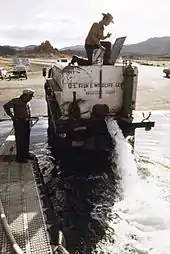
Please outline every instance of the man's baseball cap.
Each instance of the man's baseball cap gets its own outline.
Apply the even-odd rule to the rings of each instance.
[[[25,89],[24,89],[22,93],[22,94],[26,95],[30,95],[30,96],[34,97],[34,93],[35,91],[29,88]]]
[[[108,21],[112,22],[113,23],[114,23],[113,18],[113,16],[109,13],[106,14],[104,13],[101,14],[108,19]]]

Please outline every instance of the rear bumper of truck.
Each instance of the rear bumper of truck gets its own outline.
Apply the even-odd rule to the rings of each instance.
[[[109,150],[114,144],[109,133],[105,120],[98,119],[96,120],[91,119],[67,120],[59,120],[53,121],[51,118],[49,125],[49,137],[54,145],[55,142],[55,147],[59,149],[75,148],[80,147],[91,150]],[[134,134],[136,128],[145,128],[145,130],[149,130],[154,126],[155,122],[136,122],[128,121],[122,118],[117,118],[117,122],[125,138]]]
[[[69,120],[59,120],[55,122],[55,124],[51,121],[49,128],[49,132],[49,133],[53,133],[51,142],[54,143],[55,141],[55,146],[60,149],[64,148],[68,149],[69,148],[75,148],[79,147],[84,148],[90,150],[105,150],[110,149],[112,145],[112,141],[109,133],[108,132],[107,127],[105,121],[101,120],[97,121],[93,121],[88,119],[88,120],[73,121]]]

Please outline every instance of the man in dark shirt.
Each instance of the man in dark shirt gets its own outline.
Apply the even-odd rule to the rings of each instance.
[[[14,128],[15,132],[16,148],[17,151],[16,160],[19,163],[26,163],[29,158],[29,147],[31,120],[30,122],[31,112],[29,102],[33,98],[34,94],[34,90],[30,89],[25,89],[21,95],[20,97],[11,99],[10,101],[3,105],[5,111],[8,116],[10,116],[13,121]],[[11,112],[11,109],[13,109],[13,112]]]
[[[111,22],[114,23],[113,20],[113,16],[109,13],[106,14],[102,13],[103,17],[101,21],[93,23],[92,27],[91,27],[89,32],[86,38],[85,43],[85,48],[87,55],[88,60],[82,59],[74,55],[71,61],[71,64],[73,64],[77,61],[78,65],[91,65],[92,63],[92,57],[94,49],[96,49],[100,48],[104,53],[103,64],[105,65],[109,64],[109,60],[111,51],[111,44],[110,42],[100,41],[110,37],[112,35],[109,33],[108,32],[106,36],[104,36],[104,26],[108,26]]]

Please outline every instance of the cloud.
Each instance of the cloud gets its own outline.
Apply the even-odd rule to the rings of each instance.
[[[123,1],[124,2],[113,0],[81,0],[67,0],[63,1],[59,0],[43,0],[39,1],[31,0],[23,2],[23,0],[17,0],[13,1],[9,0],[5,0],[1,5],[1,10],[0,21],[1,25],[0,32],[1,33],[0,44],[21,45],[38,44],[47,39],[51,41],[54,46],[59,48],[76,44],[83,44],[86,36],[91,25],[94,21],[98,21],[102,17],[101,13],[106,12],[110,12],[114,15],[115,23],[114,25],[107,27],[106,32],[108,31],[112,32],[112,41],[119,36],[127,35],[127,43],[134,43],[149,38],[149,37],[170,35],[169,29],[170,19],[169,11],[170,7],[170,0],[164,0],[157,2],[153,0],[144,0],[139,2],[135,0]]]

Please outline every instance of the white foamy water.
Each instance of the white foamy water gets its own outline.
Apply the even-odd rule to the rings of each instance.
[[[117,170],[122,179],[120,183],[122,190],[121,197],[110,210],[112,210],[111,219],[107,221],[109,226],[106,236],[103,240],[99,242],[96,249],[93,253],[104,254],[124,254],[133,253],[137,254],[141,253],[156,254],[170,254],[170,155],[169,151],[170,133],[170,111],[153,112],[153,117],[156,122],[156,126],[151,131],[147,132],[143,130],[137,130],[136,137],[136,146],[137,150],[134,157],[131,153],[131,148],[122,135],[116,123],[111,121],[108,126],[112,136],[116,142],[117,164]],[[41,149],[44,149],[45,140],[44,133],[47,124],[44,126],[36,125],[32,131],[32,143],[38,147],[40,141],[43,143]],[[10,131],[12,125],[7,126],[5,122],[1,127],[0,139]],[[101,205],[101,209],[95,209],[95,218],[102,221],[105,217],[97,216],[97,212],[102,210],[104,204],[97,204]],[[137,158],[137,164],[135,161]]]
[[[131,148],[129,144],[126,141],[121,131],[118,126],[117,121],[113,120],[110,118],[107,123],[108,129],[113,140],[115,140],[115,149],[117,160],[117,169],[118,173],[121,178],[120,185],[123,191],[123,195],[125,196],[129,194],[138,179],[137,170],[135,160],[133,155],[131,152]]]
[[[107,123],[111,135],[116,142],[115,148],[117,156],[117,169],[121,178],[120,183],[122,190],[121,198],[117,201],[112,209],[112,220],[108,221],[109,228],[107,234],[109,237],[99,242],[96,249],[98,253],[103,253],[126,254],[130,253],[149,254],[170,254],[170,197],[170,173],[167,167],[160,168],[160,165],[150,158],[147,168],[148,172],[141,172],[143,164],[143,162],[137,164],[131,152],[130,146],[128,145],[115,121],[109,120]],[[145,162],[145,168],[146,166],[146,160]]]

